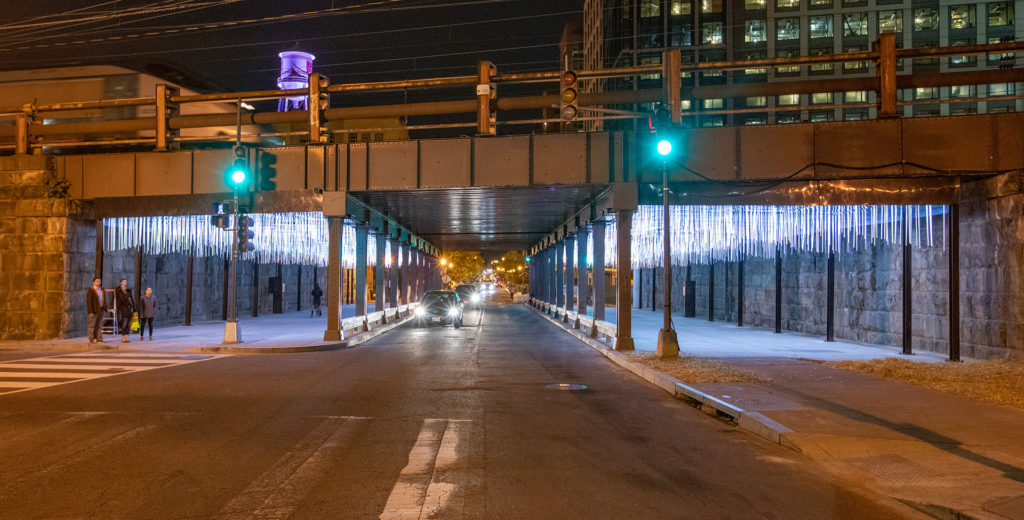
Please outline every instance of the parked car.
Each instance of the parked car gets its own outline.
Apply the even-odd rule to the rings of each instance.
[[[428,326],[432,324],[451,324],[456,328],[460,328],[463,323],[463,304],[456,292],[433,290],[424,294],[415,312],[415,322],[417,326]]]
[[[479,307],[482,303],[482,297],[475,285],[467,284],[455,286],[454,291],[459,297],[465,306],[474,307]]]

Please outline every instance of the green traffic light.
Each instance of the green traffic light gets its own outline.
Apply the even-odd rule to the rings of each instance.
[[[232,181],[236,184],[240,184],[244,183],[246,176],[246,172],[241,169],[235,169],[231,174]]]
[[[672,144],[668,139],[663,139],[658,141],[657,146],[657,150],[660,155],[665,156],[669,155],[672,151]]]

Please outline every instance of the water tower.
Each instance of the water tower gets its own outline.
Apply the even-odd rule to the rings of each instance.
[[[308,89],[308,77],[312,70],[312,64],[315,58],[312,54],[295,49],[278,53],[281,60],[281,71],[277,83],[278,88],[283,90],[298,89]],[[278,111],[283,112],[291,110],[308,110],[308,101],[306,96],[298,96],[279,99]]]

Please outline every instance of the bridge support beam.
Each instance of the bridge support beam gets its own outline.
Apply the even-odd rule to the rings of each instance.
[[[588,230],[582,227],[577,233],[577,264],[578,310],[579,314],[585,316],[587,312],[587,306],[589,298],[589,290],[587,260],[587,252]],[[573,328],[579,328],[579,319],[577,318]]]
[[[568,235],[565,240],[565,274],[564,278],[565,288],[565,294],[564,305],[566,312],[563,318],[563,322],[568,323],[568,312],[574,308],[575,302],[575,261],[574,257],[576,253],[575,248],[575,237],[572,235]]]
[[[615,350],[635,350],[633,339],[631,335],[631,316],[632,300],[631,287],[632,283],[631,240],[631,234],[633,210],[616,210],[617,241],[616,247],[617,259],[617,298],[616,335]]]
[[[596,221],[591,224],[593,241],[593,305],[594,309],[593,314],[595,320],[605,320],[605,283],[606,277],[605,266],[605,227],[606,225],[604,221]]]
[[[338,341],[342,340],[341,317],[341,264],[344,217],[338,216],[328,216],[328,260],[326,297],[327,309],[327,327],[324,334],[324,341]]]
[[[399,263],[398,259],[400,255],[400,245],[397,238],[391,237],[387,240],[390,242],[390,257],[389,280],[387,294],[388,303],[390,307],[394,308],[398,306],[399,285]]]
[[[385,306],[385,289],[386,269],[385,262],[386,240],[386,235],[379,232],[375,234],[376,246],[376,263],[374,272],[375,304],[374,308],[376,312],[384,311]]]
[[[367,263],[366,259],[368,246],[369,231],[366,223],[357,223],[355,227],[356,233],[355,276],[355,312],[356,316],[363,316],[367,314]]]
[[[960,302],[959,257],[959,204],[949,204],[948,234],[949,242],[949,355],[949,361],[960,361]]]

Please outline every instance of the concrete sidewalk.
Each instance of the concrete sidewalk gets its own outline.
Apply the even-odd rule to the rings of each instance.
[[[840,370],[797,358],[825,360],[857,360],[896,356],[920,362],[943,362],[945,355],[922,352],[906,358],[895,348],[874,347],[842,342],[826,343],[824,338],[792,333],[774,334],[773,330],[673,316],[682,352],[712,359],[770,378],[771,383],[687,383],[656,372],[631,360],[631,354],[612,351],[576,331],[576,335],[625,367],[713,415],[733,419],[739,426],[810,456],[834,472],[856,482],[865,482],[935,518],[1024,519],[1024,410],[994,405],[929,389]],[[637,351],[654,351],[662,313],[633,309],[633,332]],[[614,309],[609,309],[609,321],[614,321]]]
[[[139,350],[165,352],[221,352],[243,354],[304,352],[336,349],[355,344],[350,340],[324,342],[323,337],[327,321],[325,310],[320,317],[310,317],[309,310],[279,314],[270,314],[257,317],[240,316],[238,321],[243,342],[229,345],[223,344],[225,322],[221,320],[198,322],[190,326],[157,327],[151,340],[140,340],[138,333],[130,335],[130,343],[122,343],[119,335],[104,335],[105,344],[91,346],[85,337],[60,340],[36,341],[12,341],[0,342],[0,349],[47,350],[92,350],[101,348],[120,350]],[[342,318],[355,317],[354,305],[343,305]],[[391,324],[357,336],[361,341],[373,336],[373,332],[388,330]]]

